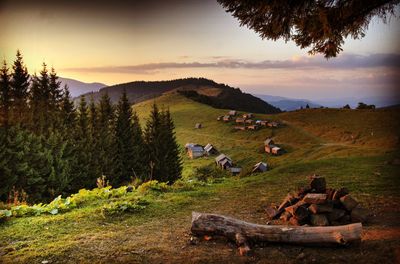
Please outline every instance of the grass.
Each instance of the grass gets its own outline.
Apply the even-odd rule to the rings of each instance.
[[[238,165],[247,169],[259,161],[266,161],[272,167],[270,171],[245,177],[234,177],[221,173],[203,186],[170,190],[166,192],[151,192],[146,195],[149,204],[143,211],[104,218],[99,209],[106,201],[91,202],[63,214],[15,218],[0,225],[0,263],[39,263],[45,259],[53,263],[116,263],[120,262],[139,263],[153,262],[160,263],[188,263],[192,262],[215,263],[241,263],[251,261],[269,263],[287,263],[310,262],[315,258],[320,262],[340,263],[344,262],[361,263],[396,263],[396,251],[400,246],[400,238],[385,237],[365,241],[358,247],[328,249],[324,248],[307,248],[295,246],[270,245],[266,248],[256,248],[252,256],[244,258],[238,257],[235,246],[224,242],[202,241],[196,246],[188,245],[191,211],[199,211],[220,213],[263,224],[268,222],[262,208],[271,203],[278,202],[290,191],[306,183],[306,176],[315,173],[326,176],[329,187],[345,186],[376,216],[365,228],[367,234],[379,233],[383,234],[391,228],[398,230],[397,220],[400,215],[396,205],[400,201],[399,188],[398,166],[390,163],[400,155],[396,149],[398,142],[398,111],[343,111],[327,109],[306,110],[272,116],[256,115],[259,119],[270,118],[284,121],[285,125],[277,129],[264,129],[257,131],[232,131],[232,125],[217,121],[216,117],[225,112],[189,100],[171,93],[156,99],[157,103],[169,108],[175,122],[178,142],[183,146],[187,142],[205,144],[211,142],[222,152],[231,156]],[[183,175],[185,181],[195,178],[201,169],[213,166],[213,157],[191,160],[183,155],[184,167]],[[289,152],[284,155],[275,157],[267,156],[262,150],[264,138],[271,136]],[[148,115],[152,100],[134,106],[143,122]],[[295,258],[302,251],[306,257],[301,261]],[[204,129],[194,129],[195,123],[203,123]],[[347,135],[358,135],[353,139]],[[373,128],[373,137],[369,132]]]

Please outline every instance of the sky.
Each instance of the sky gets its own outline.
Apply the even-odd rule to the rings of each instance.
[[[14,60],[17,48],[21,50],[30,73],[40,71],[42,62],[54,67],[60,76],[87,82],[101,82],[109,85],[139,80],[165,80],[189,77],[204,77],[236,87],[250,93],[276,95],[296,98],[317,99],[369,96],[391,96],[399,92],[400,74],[400,20],[393,16],[387,25],[375,18],[371,23],[365,37],[360,40],[348,39],[343,47],[344,51],[336,58],[328,60],[319,55],[309,56],[306,49],[301,49],[292,42],[262,40],[256,33],[241,25],[214,0],[170,0],[124,1],[120,0],[106,1],[79,1],[75,0],[43,1],[0,0],[0,56],[10,63]]]

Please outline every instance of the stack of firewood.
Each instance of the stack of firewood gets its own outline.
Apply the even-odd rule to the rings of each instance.
[[[266,209],[267,214],[270,219],[279,219],[292,225],[307,225],[318,226],[339,225],[357,222],[365,222],[368,217],[368,212],[360,206],[360,204],[351,196],[346,188],[333,189],[331,188],[326,188],[326,178],[315,175],[308,178],[310,179],[309,186],[300,188],[296,193],[288,195],[279,206],[271,206]]]

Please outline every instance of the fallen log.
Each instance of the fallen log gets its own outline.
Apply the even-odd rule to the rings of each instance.
[[[346,245],[352,242],[361,241],[362,224],[358,223],[340,226],[308,227],[295,227],[279,225],[262,225],[251,223],[221,215],[192,212],[192,222],[191,231],[193,235],[200,236],[208,235],[209,236],[222,236],[237,243],[241,255],[245,255],[250,249],[250,243],[269,242],[275,242],[311,245],[332,244]]]

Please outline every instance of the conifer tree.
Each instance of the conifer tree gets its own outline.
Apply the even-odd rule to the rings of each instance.
[[[88,138],[88,110],[86,101],[85,96],[81,96],[80,99],[80,101],[78,109],[78,117],[77,136],[78,140],[83,140]]]
[[[26,115],[27,109],[27,105],[29,82],[30,77],[26,67],[24,64],[23,59],[21,52],[17,49],[16,59],[14,62],[11,82],[13,103],[12,112],[12,118],[13,122],[19,124],[23,124],[27,122]]]
[[[39,79],[36,74],[34,74],[31,80],[31,82],[29,98],[30,114],[29,113],[30,118],[29,123],[30,130],[36,133],[37,135],[42,133],[44,124],[44,118],[42,110],[42,96],[40,87],[39,83]]]
[[[51,128],[53,131],[58,128],[61,122],[60,117],[60,110],[62,98],[62,90],[60,86],[61,82],[58,80],[59,78],[54,68],[52,68],[49,74],[49,100],[48,104],[49,110],[49,115]]]
[[[10,76],[6,61],[5,60],[2,67],[0,70],[0,124],[6,128],[8,127],[10,114],[10,110],[12,103],[11,98],[12,100],[12,93],[10,83]]]
[[[175,132],[174,131],[175,127],[169,110],[167,110],[162,112],[161,118],[162,122],[162,136],[164,156],[164,164],[163,166],[165,171],[163,181],[171,183],[175,182],[181,176],[182,168],[182,161],[180,155],[180,151],[179,146],[176,140]]]
[[[65,84],[60,107],[61,107],[60,112],[61,110],[61,118],[63,126],[66,130],[67,134],[68,133],[72,132],[75,125],[76,113],[72,99],[67,85],[66,86]]]
[[[17,181],[17,179],[16,174],[13,173],[9,167],[10,161],[8,138],[8,132],[7,132],[5,127],[0,127],[0,183],[1,181],[0,188],[0,200],[4,201],[7,199],[7,195],[9,191],[10,191]]]
[[[144,135],[145,140],[146,144],[147,159],[148,163],[148,175],[142,180],[158,180],[162,178],[163,171],[162,164],[164,158],[164,154],[161,149],[162,143],[162,131],[161,133],[162,126],[160,113],[156,104],[154,103],[151,110],[150,117],[146,124]]]
[[[104,93],[101,98],[98,106],[98,110],[99,118],[98,116],[99,136],[99,160],[101,167],[101,174],[107,177],[112,177],[114,159],[115,157],[115,143],[113,135],[114,129],[113,130],[114,122],[114,111],[111,102],[110,98],[107,93]]]
[[[136,112],[132,112],[132,122],[133,144],[134,148],[133,153],[134,153],[133,160],[133,167],[134,175],[138,178],[142,180],[148,175],[148,168],[147,164],[149,164],[148,158],[146,154],[147,150],[145,142],[144,142],[142,129],[139,121],[139,117],[137,116]]]
[[[114,169],[114,173],[112,176],[112,182],[118,184],[129,181],[134,175],[134,148],[133,141],[134,137],[133,132],[132,113],[125,89],[122,95],[117,106],[116,119],[115,131],[116,151]]]

